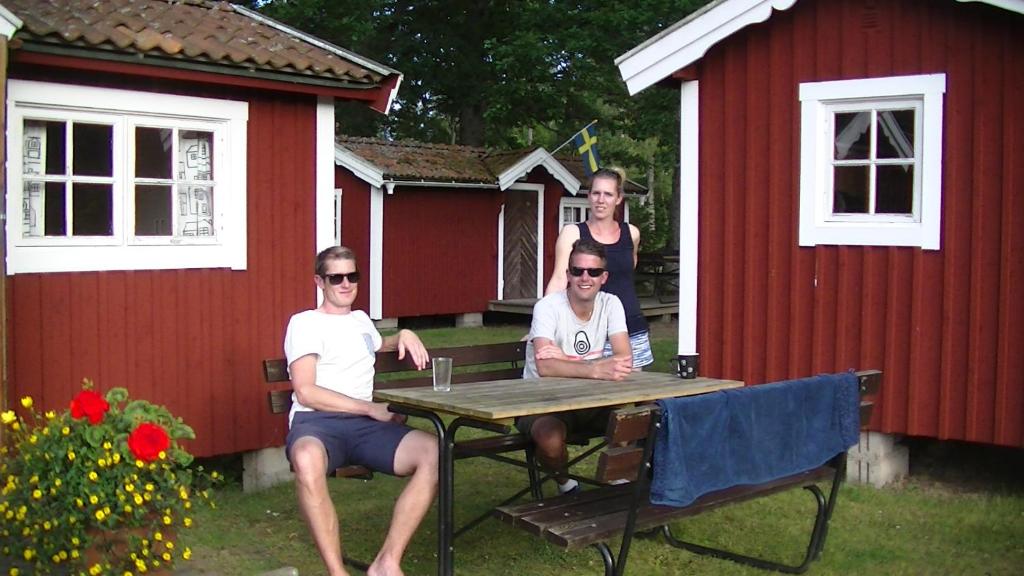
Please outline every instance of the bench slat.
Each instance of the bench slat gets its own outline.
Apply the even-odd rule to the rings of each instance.
[[[862,400],[859,407],[861,427],[866,428],[870,422],[871,416],[873,412],[874,402]]]
[[[657,527],[669,522],[689,516],[694,516],[716,508],[765,496],[829,479],[836,473],[832,466],[825,465],[814,469],[758,485],[741,485],[706,494],[686,507],[655,506],[646,501],[638,510],[636,529],[641,530]],[[625,503],[621,509],[616,501],[611,501],[606,511],[598,510],[593,517],[587,518],[577,515],[574,522],[555,525],[545,529],[543,536],[552,543],[571,550],[579,549],[599,541],[606,540],[620,533],[623,529],[628,499],[621,499]],[[524,524],[528,519],[521,519]]]
[[[609,417],[609,422],[606,437],[609,445],[615,445],[642,439],[647,437],[650,424],[651,412],[651,406],[637,406],[614,410]]]
[[[637,472],[643,460],[643,447],[627,446],[625,447],[614,447],[604,450],[599,456],[595,478],[599,482],[608,483],[619,480],[635,481],[637,477]]]
[[[270,412],[273,414],[278,414],[290,412],[292,389],[285,389],[283,390],[273,390],[268,393],[268,400]]]

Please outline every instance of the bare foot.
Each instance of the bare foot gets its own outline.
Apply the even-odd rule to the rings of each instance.
[[[370,566],[367,571],[367,576],[404,576],[399,564],[400,563],[394,560],[389,560],[378,556]]]

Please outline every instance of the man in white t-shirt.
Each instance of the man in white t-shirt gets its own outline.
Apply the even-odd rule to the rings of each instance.
[[[608,277],[604,246],[592,240],[582,239],[574,243],[569,259],[567,291],[550,293],[535,305],[526,351],[524,378],[550,376],[621,380],[632,372],[632,354],[623,305],[617,296],[600,291]],[[546,468],[554,471],[560,493],[578,490],[578,484],[564,475],[567,460],[566,437],[571,432],[602,434],[607,424],[609,409],[592,409],[521,418],[516,423],[517,428],[535,441],[537,458]],[[612,356],[602,357],[606,341],[611,343]]]
[[[406,426],[402,416],[389,412],[386,404],[372,402],[375,351],[397,350],[401,359],[408,355],[418,370],[425,367],[430,357],[419,338],[409,329],[382,338],[364,312],[352,309],[358,290],[359,273],[352,250],[338,246],[326,249],[317,256],[314,281],[324,294],[323,303],[316,309],[297,313],[289,320],[284,346],[294,390],[286,452],[294,470],[299,504],[330,576],[347,575],[342,560],[337,513],[327,491],[327,473],[346,464],[358,464],[383,473],[411,477],[397,500],[384,544],[366,573],[371,576],[402,575],[400,563],[406,547],[435,497],[438,475],[438,444],[435,436]]]

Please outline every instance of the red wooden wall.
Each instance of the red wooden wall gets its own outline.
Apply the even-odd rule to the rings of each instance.
[[[335,185],[342,190],[342,223],[341,238],[342,244],[354,250],[363,275],[359,284],[359,291],[354,305],[358,309],[369,312],[369,296],[372,284],[369,273],[370,269],[370,185],[356,177],[353,173],[340,167],[335,167]]]
[[[282,356],[284,330],[291,313],[316,305],[312,271],[314,259],[314,167],[315,97],[243,91],[198,90],[185,85],[166,87],[173,92],[248,100],[248,270],[217,269],[36,274],[19,274],[8,278],[9,324],[9,398],[31,395],[43,409],[66,407],[84,377],[93,378],[102,391],[117,386],[127,387],[132,396],[163,403],[195,429],[198,438],[190,445],[198,456],[227,453],[283,444],[286,428],[285,418],[267,414],[260,364],[265,358]],[[122,80],[108,85],[120,88],[147,86]]]
[[[497,274],[497,231],[502,195],[497,189],[440,189],[397,186],[394,194],[384,198],[384,223],[383,316],[390,318],[408,316],[451,314],[486,311],[489,300],[496,298]]]
[[[1024,358],[1019,347],[1024,338],[1024,37],[1024,16],[983,4],[925,0],[823,0],[798,2],[790,11],[776,12],[767,22],[742,30],[710,50],[700,63],[700,223],[698,343],[702,373],[756,383],[819,372],[871,367],[885,370],[882,401],[871,426],[878,431],[1024,447]],[[889,247],[798,247],[799,177],[799,87],[800,82],[928,73],[946,73],[941,251]]]

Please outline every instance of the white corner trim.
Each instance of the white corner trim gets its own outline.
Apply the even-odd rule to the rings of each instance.
[[[23,25],[23,21],[1,4],[0,5],[0,34],[10,39],[19,28]]]
[[[538,148],[501,173],[498,178],[498,185],[501,190],[509,189],[520,178],[526,175],[538,165],[542,166],[572,194],[576,194],[580,190],[581,184],[563,165],[542,147]]]
[[[697,321],[699,214],[699,81],[689,81],[681,84],[680,145],[680,238],[678,349],[678,355],[697,355]]]
[[[504,279],[503,275],[504,265],[504,225],[505,205],[503,202],[498,214],[497,231],[497,253],[498,257],[497,270],[497,286],[496,299],[500,300],[503,299]]]
[[[514,183],[508,189],[515,190],[534,191],[537,195],[537,267],[536,276],[537,280],[536,293],[536,297],[539,298],[543,296],[544,283],[543,282],[544,258],[544,185],[533,183]],[[503,276],[503,268],[498,273]],[[504,214],[504,205],[502,209],[502,214]],[[501,248],[503,251],[503,242]]]
[[[700,59],[709,48],[746,26],[762,22],[769,18],[773,10],[783,11],[791,7],[797,0],[722,0],[709,5],[677,23],[618,58],[615,61],[631,95],[635,94]]]
[[[404,79],[404,75],[399,72],[394,86],[390,92],[386,106],[384,109],[383,114],[386,116],[390,115],[393,103],[397,96],[400,87]]]
[[[384,181],[383,174],[383,169],[367,161],[350,150],[339,144],[335,144],[334,162],[338,165],[348,169],[360,179],[366,182],[373,187],[381,187]]]
[[[318,97],[316,114],[315,191],[315,232],[317,253],[335,244],[334,202],[335,194],[334,188],[335,170],[335,132],[334,101],[333,97]]]
[[[370,253],[367,259],[369,263],[370,275],[369,312],[371,320],[382,320],[383,273],[384,209],[384,192],[380,186],[371,186],[370,193]]]

